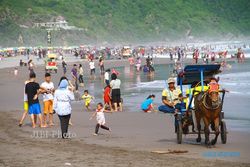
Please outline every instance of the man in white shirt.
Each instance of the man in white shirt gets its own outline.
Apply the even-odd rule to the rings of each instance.
[[[47,116],[49,113],[49,125],[52,126],[54,125],[53,120],[53,102],[54,96],[53,98],[54,91],[55,91],[53,82],[51,82],[51,77],[50,73],[46,73],[45,76],[45,83],[44,81],[41,85],[41,89],[42,87],[45,91],[43,93],[44,112],[43,118],[44,120],[44,125],[47,126]]]
[[[93,60],[91,60],[89,64],[90,68],[90,73],[91,75],[95,74],[95,64]]]
[[[104,77],[104,81],[106,84],[108,86],[110,82],[109,81],[109,77],[110,69],[107,69],[105,72]]]

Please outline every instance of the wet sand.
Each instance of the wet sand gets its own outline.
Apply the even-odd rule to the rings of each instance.
[[[0,107],[1,105],[0,116],[0,166],[64,166],[68,165],[75,166],[185,166],[192,166],[196,167],[201,166],[249,166],[250,144],[249,140],[250,134],[246,133],[229,131],[227,144],[222,144],[219,137],[217,145],[210,149],[206,148],[204,144],[204,136],[201,144],[195,143],[196,135],[191,135],[183,136],[183,144],[180,145],[176,144],[176,136],[174,132],[173,121],[173,116],[160,113],[154,113],[146,114],[142,112],[124,112],[120,113],[106,114],[107,125],[111,127],[112,131],[111,133],[105,131],[101,129],[99,136],[92,136],[96,124],[95,120],[88,121],[92,113],[83,111],[81,103],[73,102],[72,120],[73,124],[69,129],[72,135],[71,139],[64,140],[60,139],[56,133],[59,129],[59,122],[57,116],[54,115],[56,126],[49,128],[31,128],[29,118],[26,118],[24,127],[17,127],[18,121],[22,114],[23,92],[23,84],[27,77],[28,73],[27,69],[23,68],[19,70],[19,74],[16,78],[10,69],[0,69],[0,90],[1,94]],[[203,155],[209,152],[239,152],[241,155],[234,157],[218,157],[208,158]],[[169,149],[174,150],[188,151],[188,153],[172,154],[161,154],[151,153],[151,151],[161,150],[162,151],[168,151]],[[106,62],[106,67],[128,65],[125,59],[124,61],[114,61]],[[39,66],[36,70],[39,83],[43,81],[44,68]],[[53,75],[53,80],[56,85],[61,75],[60,69],[58,75]],[[167,59],[164,60],[160,59],[154,63],[168,63]],[[87,62],[85,62],[83,67],[87,67]]]

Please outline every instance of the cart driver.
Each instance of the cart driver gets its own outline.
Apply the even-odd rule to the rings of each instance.
[[[160,106],[159,109],[159,110],[167,113],[175,113],[181,110],[182,109],[182,105],[184,105],[183,108],[185,108],[185,104],[183,103],[181,103],[183,99],[183,97],[180,89],[175,87],[175,79],[170,77],[167,81],[168,85],[168,88],[165,88],[162,92],[162,101],[164,105]]]

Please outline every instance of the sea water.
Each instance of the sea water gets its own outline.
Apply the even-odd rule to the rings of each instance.
[[[240,64],[235,61],[230,61],[227,63],[231,65],[231,68],[226,68],[218,75],[220,78],[219,84],[220,82],[221,87],[229,91],[229,93],[226,93],[223,108],[225,115],[225,119],[229,130],[245,131],[250,133],[250,60],[246,60],[246,62]],[[127,112],[142,112],[140,107],[142,102],[146,99],[148,95],[155,94],[156,96],[154,103],[157,107],[162,104],[161,97],[162,90],[168,86],[166,81],[172,73],[174,65],[170,63],[171,64],[159,65],[154,65],[155,71],[154,75],[148,75],[148,73],[140,72],[136,72],[135,67],[124,67],[116,68],[120,73],[118,77],[121,81],[121,92],[123,100],[124,106],[124,110]],[[103,81],[99,80],[100,82],[95,81],[87,83],[86,87],[87,86],[90,93],[96,97],[95,102],[102,101],[102,89],[105,85]]]

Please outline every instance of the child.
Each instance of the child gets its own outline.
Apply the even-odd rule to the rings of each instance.
[[[153,101],[155,97],[155,95],[153,94],[151,95],[149,95],[146,100],[142,103],[141,108],[143,111],[147,113],[148,111],[148,113],[150,112],[152,111],[150,110],[155,111],[152,102],[153,104]]]
[[[18,74],[18,70],[16,66],[14,70],[14,75],[17,76]]]
[[[88,90],[86,90],[85,89],[84,94],[82,97],[83,100],[85,100],[85,107],[86,107],[89,112],[90,110],[90,103],[92,100],[93,98],[94,100],[94,97],[88,94]]]
[[[95,115],[96,117],[97,122],[94,135],[96,135],[94,136],[98,135],[99,127],[101,127],[103,129],[107,130],[111,132],[110,128],[105,126],[105,122],[106,124],[105,119],[104,112],[110,112],[105,110],[104,111],[103,105],[102,103],[98,103],[97,106],[96,112],[91,116],[90,121]],[[111,111],[110,113],[112,113]]]
[[[111,92],[111,88],[110,85],[107,85],[104,89],[104,93],[103,97],[104,101],[104,108],[106,108],[106,106],[109,106],[111,111],[112,111],[111,96],[110,97]]]

